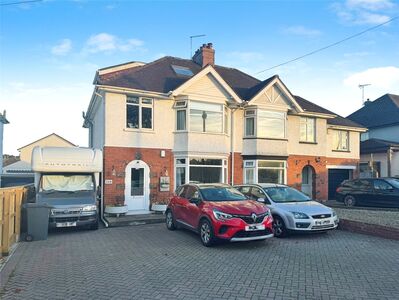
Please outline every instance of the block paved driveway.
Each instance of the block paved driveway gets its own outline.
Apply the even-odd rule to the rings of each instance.
[[[62,232],[50,235],[48,240],[20,244],[12,259],[19,259],[15,270],[0,295],[5,299],[208,299],[399,299],[399,242],[341,231],[318,235],[295,236],[284,239],[273,238],[263,242],[224,244],[211,248],[201,246],[198,236],[183,230],[168,232],[163,224],[149,225],[104,229],[96,231]]]

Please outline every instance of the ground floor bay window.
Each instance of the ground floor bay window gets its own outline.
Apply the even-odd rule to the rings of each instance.
[[[186,157],[176,158],[175,163],[175,169],[176,187],[189,182],[196,183],[222,183],[227,182],[227,160],[219,158]]]
[[[244,183],[269,183],[286,184],[286,161],[274,160],[244,160]]]

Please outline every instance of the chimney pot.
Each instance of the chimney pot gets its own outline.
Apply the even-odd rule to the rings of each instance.
[[[206,43],[208,44],[203,44],[200,48],[196,50],[195,54],[193,55],[192,60],[203,68],[204,67],[210,64],[210,65],[214,66],[215,60],[215,51],[213,48],[213,44],[211,43]]]

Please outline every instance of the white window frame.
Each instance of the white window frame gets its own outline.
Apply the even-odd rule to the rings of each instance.
[[[256,117],[257,119],[256,109],[246,109],[244,113],[244,136],[247,137],[256,137],[256,127],[257,122]],[[254,130],[253,135],[248,135],[247,132],[247,119],[253,119],[254,125],[253,123]]]
[[[255,108],[251,108],[244,111],[244,137],[249,137],[249,138],[253,137],[257,138],[274,139],[286,139],[287,137],[287,113],[284,111],[265,109]],[[281,118],[284,122],[284,133],[283,137],[274,137],[266,135],[261,135],[259,134],[258,125],[260,121],[263,117],[260,116],[259,112],[281,113],[284,116]],[[254,118],[254,134],[252,135],[248,135],[247,132],[247,124],[246,120],[250,118]]]
[[[333,138],[332,142],[333,148],[332,150],[334,151],[343,152],[350,152],[350,132],[346,130],[338,130],[334,129],[332,138]],[[342,139],[342,134],[340,137],[340,133],[344,133],[347,135],[347,139],[346,148],[337,148],[337,149],[333,146],[335,146],[335,138]],[[341,142],[339,142],[338,145],[341,145]]]
[[[287,184],[287,162],[284,160],[271,160],[259,159],[257,160],[244,160],[244,164],[243,173],[244,183],[246,184],[248,183],[248,179],[246,175],[246,170],[251,169],[255,170],[254,171],[254,177],[253,179],[255,184],[259,183],[258,178],[258,173],[259,169],[273,169],[284,170],[284,173],[283,184]],[[282,167],[259,167],[259,163],[260,161],[271,162],[276,162],[280,163],[282,162],[284,166]]]
[[[134,95],[126,95],[125,104],[126,104],[125,109],[125,129],[129,130],[138,131],[153,131],[154,129],[154,98],[146,97],[141,97]],[[140,109],[138,109],[139,113],[138,121],[139,125],[138,128],[135,128],[127,127],[127,115],[128,105],[131,106],[136,106]],[[142,108],[151,108],[151,128],[146,128],[142,127]],[[137,98],[139,103],[135,104],[136,103],[128,103],[128,97]],[[142,103],[144,99],[151,100],[151,104]]]
[[[316,143],[316,118],[310,117],[300,117],[300,126],[299,131],[300,129],[299,138],[300,142],[311,143]],[[307,129],[309,125],[309,120],[313,120],[313,131],[314,135],[313,136],[313,140],[308,140],[307,131]],[[301,139],[301,127],[303,123],[302,121],[305,121],[304,126],[305,124],[306,139],[304,140]]]

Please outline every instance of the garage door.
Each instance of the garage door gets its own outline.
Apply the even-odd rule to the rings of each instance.
[[[345,180],[349,179],[350,174],[350,170],[346,169],[329,169],[328,172],[328,198],[330,199],[334,199],[336,189],[341,182]]]

